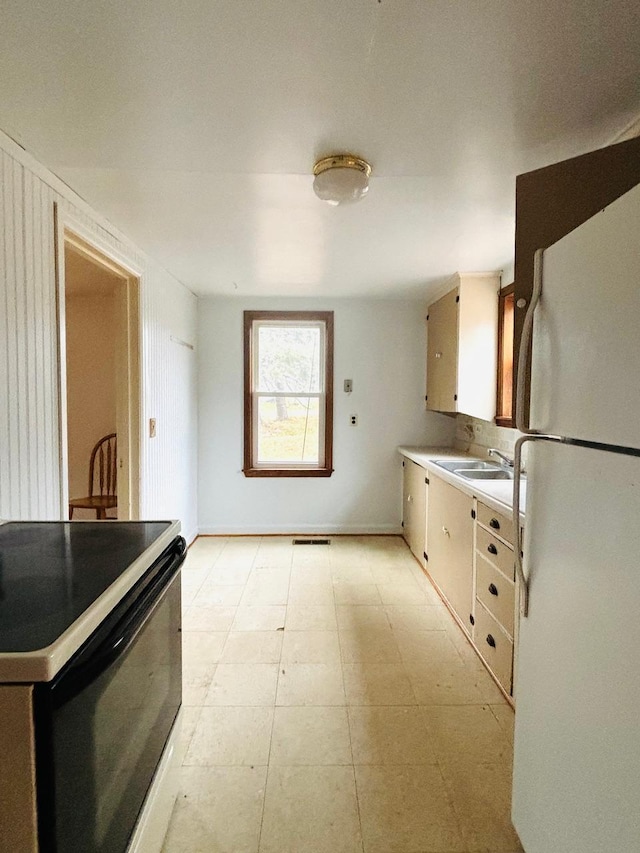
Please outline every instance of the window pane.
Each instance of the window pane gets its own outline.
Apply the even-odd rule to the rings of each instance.
[[[258,328],[258,350],[257,391],[276,391],[302,394],[320,392],[320,367],[321,329],[316,326],[273,326],[261,324]]]
[[[274,462],[299,463],[319,463],[320,398],[296,397],[261,397],[257,399],[258,413],[257,434],[258,442],[258,463]]]

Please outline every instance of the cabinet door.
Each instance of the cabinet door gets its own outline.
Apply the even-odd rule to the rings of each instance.
[[[469,616],[472,611],[473,595],[473,522],[471,514],[474,499],[456,488],[431,475],[429,489],[429,506],[427,536],[429,545],[428,558],[428,572],[469,631]]]
[[[423,566],[425,563],[424,557],[426,534],[426,470],[410,459],[405,459],[403,485],[403,535],[412,552]]]
[[[458,289],[454,289],[429,307],[427,334],[427,409],[450,412],[456,412],[458,344]]]

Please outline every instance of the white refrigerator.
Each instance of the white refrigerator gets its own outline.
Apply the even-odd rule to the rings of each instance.
[[[521,615],[516,676],[516,717],[512,819],[527,853],[640,853],[640,189],[639,185],[538,256],[538,301],[528,305],[532,350],[530,435],[522,440],[527,449],[527,505],[522,566],[528,587],[528,614]]]

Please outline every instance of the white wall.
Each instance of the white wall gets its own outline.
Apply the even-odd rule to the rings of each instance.
[[[142,386],[141,517],[179,518],[188,538],[196,532],[196,376],[194,352],[173,341],[171,336],[194,343],[197,298],[163,269],[147,257],[52,174],[5,135],[0,135],[0,519],[54,519],[62,517],[61,495],[59,383],[58,378],[54,227],[54,205],[82,225],[83,233],[91,235],[123,265],[137,268],[141,278],[141,357]],[[149,439],[146,428],[149,416],[158,418],[158,439]]]
[[[401,464],[395,448],[400,444],[452,444],[456,419],[425,411],[426,332],[425,325],[426,304],[395,300],[356,300],[208,298],[200,300],[198,309],[199,389],[199,524],[201,533],[352,532],[400,532],[401,513]],[[245,478],[242,473],[243,439],[243,353],[242,318],[244,310],[331,310],[335,311],[334,474],[329,478]],[[344,379],[352,378],[354,391],[348,396],[342,389]],[[349,414],[358,414],[358,427],[349,426]]]

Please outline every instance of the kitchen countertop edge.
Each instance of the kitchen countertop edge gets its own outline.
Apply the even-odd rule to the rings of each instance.
[[[8,652],[0,653],[0,684],[46,682],[52,680],[56,675],[159,556],[176,536],[180,535],[181,527],[179,520],[172,520],[169,527],[99,596],[88,609],[65,630],[55,642],[44,648],[27,652]]]
[[[512,501],[508,502],[496,497],[486,490],[487,481],[481,481],[483,485],[478,485],[435,464],[435,460],[445,458],[465,460],[479,460],[480,457],[467,455],[463,452],[450,447],[410,446],[400,446],[396,449],[400,455],[411,460],[467,494],[480,500],[496,511],[512,515],[513,511]],[[523,483],[521,492],[521,506],[525,506],[525,496],[522,492],[527,489]],[[525,510],[520,510],[520,523],[524,526],[525,516]],[[500,489],[505,481],[495,481],[500,483]]]

